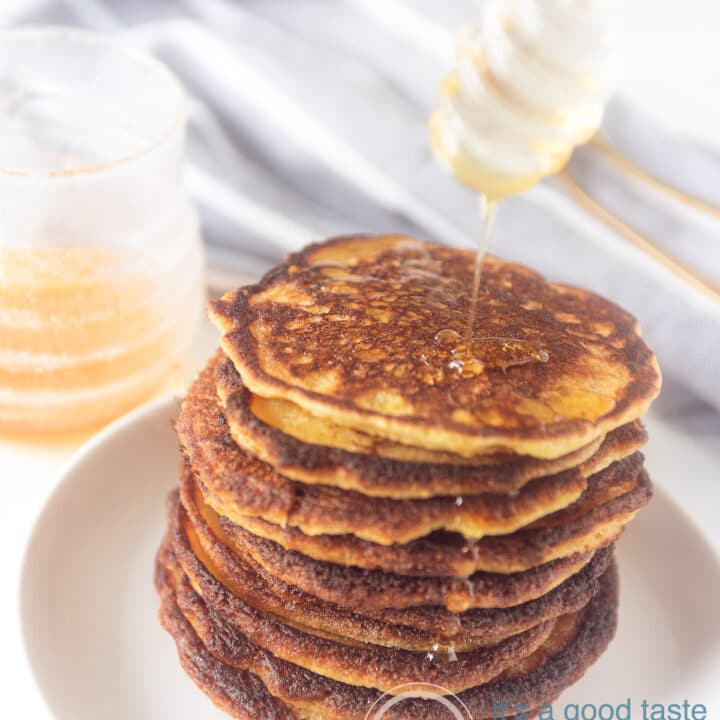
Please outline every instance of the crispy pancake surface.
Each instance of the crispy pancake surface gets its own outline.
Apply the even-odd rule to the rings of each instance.
[[[203,507],[202,495],[196,491],[185,489],[183,495],[187,506],[192,502],[199,511],[219,544],[245,560],[252,559],[265,579],[275,579],[298,586],[304,591],[328,601],[350,609],[359,605],[365,609],[402,608],[425,605],[443,605],[453,612],[461,612],[470,608],[512,607],[542,596],[582,569],[592,558],[591,552],[569,556],[517,573],[510,574],[477,572],[467,578],[407,576],[318,561],[294,551],[287,551],[275,542],[252,534],[239,527],[231,534],[225,530],[219,517],[207,506]],[[218,562],[218,543],[205,541],[202,548],[214,563]],[[188,481],[184,480],[182,485],[186,488]]]
[[[229,293],[209,306],[210,317],[222,333],[221,346],[191,385],[175,424],[182,451],[178,489],[167,499],[168,530],[156,560],[155,584],[161,599],[160,620],[177,644],[181,665],[216,705],[240,720],[367,720],[369,708],[415,683],[428,683],[462,702],[475,720],[497,720],[497,700],[523,704],[531,718],[576,680],[607,646],[617,626],[617,581],[612,544],[653,493],[640,450],[647,437],[639,419],[660,389],[660,371],[632,316],[605,299],[584,290],[549,282],[524,266],[485,256],[475,326],[468,328],[475,253],[390,235],[339,237],[290,255],[256,284]],[[415,698],[392,706],[395,720],[440,720],[448,710],[430,699]]]
[[[306,248],[266,275],[259,284],[232,292],[211,305],[210,315],[223,334],[222,346],[251,392],[261,397],[287,400],[318,417],[392,441],[468,457],[501,451],[552,459],[572,452],[643,414],[659,390],[660,377],[655,358],[639,334],[634,318],[612,303],[586,291],[549,282],[527,268],[488,256],[484,259],[480,304],[470,351],[460,342],[467,324],[474,253],[396,236],[340,238]],[[460,362],[469,352],[476,359],[469,374]]]
[[[221,707],[242,720],[251,716],[248,711],[263,713],[256,716],[274,720],[303,717],[323,718],[329,720],[363,720],[369,708],[382,694],[375,688],[360,687],[324,677],[273,655],[236,631],[230,637],[196,592],[188,587],[177,590],[177,564],[171,551],[164,545],[158,557],[155,580],[161,599],[160,619],[177,644],[181,662],[196,683]],[[474,717],[487,718],[493,716],[493,703],[499,698],[511,698],[531,708],[552,700],[566,687],[579,678],[604,649],[614,633],[616,624],[617,584],[615,571],[612,567],[604,576],[600,590],[583,611],[558,623],[554,636],[513,670],[500,675],[495,681],[463,691],[459,696]],[[440,718],[438,706],[417,699],[398,704],[396,716],[399,720]],[[213,639],[204,644],[201,635]]]
[[[324,487],[304,488],[271,470],[267,464],[254,462],[238,450],[230,434],[225,417],[217,402],[212,380],[213,369],[222,361],[218,354],[200,374],[183,402],[177,430],[190,464],[204,481],[204,488],[217,509],[232,516],[233,522],[223,521],[226,532],[233,533],[233,523],[261,537],[273,540],[287,549],[299,551],[315,559],[410,575],[444,575],[467,576],[479,570],[494,572],[518,572],[561,557],[592,551],[609,544],[617,538],[626,523],[650,499],[651,489],[646,473],[635,478],[640,457],[636,452],[622,462],[616,461],[632,452],[645,441],[645,430],[636,422],[610,432],[599,450],[580,467],[584,473],[614,461],[614,470],[597,473],[589,480],[589,489],[572,506],[572,517],[566,512],[563,526],[551,531],[541,529],[539,520],[533,529],[524,528],[512,534],[485,538],[479,541],[467,540],[455,533],[433,533],[412,542],[385,547],[349,534],[343,524],[339,535],[317,534],[309,535],[292,526],[292,522],[308,523],[314,534],[319,530],[311,523],[312,507],[332,507],[332,497],[339,498],[339,507],[357,508],[353,522],[378,524],[373,499]],[[434,467],[440,472],[457,470],[456,466],[425,466],[430,478]],[[397,463],[410,468],[423,468],[423,464]],[[261,473],[247,473],[248,463]],[[288,516],[293,507],[295,520],[288,524]],[[562,511],[554,516],[554,525],[563,516]],[[598,484],[605,488],[604,495],[597,493]],[[382,498],[380,507],[388,507],[388,502]],[[597,508],[602,497],[606,505]],[[354,496],[358,502],[347,502]]]
[[[273,540],[287,550],[294,550],[314,559],[373,570],[378,569],[404,575],[467,577],[478,571],[505,573],[520,572],[562,557],[599,550],[615,541],[632,518],[652,498],[652,488],[647,472],[641,471],[627,492],[607,499],[605,503],[598,502],[603,495],[592,491],[576,503],[572,510],[568,510],[565,525],[557,521],[563,516],[560,512],[551,517],[544,526],[539,523],[506,536],[490,536],[472,542],[455,533],[434,533],[406,544],[387,546],[369,542],[352,535],[306,535],[296,528],[279,526],[258,518],[242,517],[238,524],[224,518],[220,521],[230,544],[238,526],[257,536]]]
[[[275,542],[240,531],[234,538],[241,548],[243,556],[252,558],[265,577],[270,576],[296,586],[313,595],[347,608],[357,607],[360,603],[366,609],[403,608],[427,605],[442,605],[456,613],[472,608],[503,608],[521,604],[542,596],[582,569],[592,558],[592,553],[578,554],[552,561],[519,573],[495,573],[477,572],[467,578],[453,578],[400,575],[313,560],[297,552],[285,550]]]
[[[391,459],[382,455],[398,455],[397,451],[388,451],[385,443],[365,434],[363,444],[355,443],[355,452],[310,442],[283,431],[259,418],[250,408],[253,401],[274,402],[256,398],[245,387],[231,361],[218,353],[210,362],[206,373],[215,368],[216,387],[232,437],[242,449],[271,465],[285,476],[305,483],[330,485],[372,496],[399,498],[421,498],[439,495],[488,492],[513,492],[534,479],[577,467],[583,468],[586,461],[597,470],[602,469],[594,458],[601,446],[609,461],[619,459],[640,448],[646,441],[646,434],[639,422],[629,423],[577,451],[550,461],[523,456],[498,455],[479,458],[477,465],[470,465],[471,460],[436,453],[430,462],[411,462]],[[209,384],[201,377],[185,399],[188,414],[209,419],[208,425],[200,425],[208,435],[212,434],[214,418],[207,418],[208,410],[206,395],[211,395]],[[293,417],[305,412],[296,407],[292,413],[285,413],[284,417]],[[311,424],[316,428],[322,422],[315,418]]]
[[[642,441],[645,433],[633,425],[613,432],[591,458],[577,468],[530,481],[514,493],[484,493],[472,495],[398,499],[367,496],[361,493],[322,485],[306,485],[281,476],[268,464],[256,459],[234,444],[223,415],[213,398],[212,361],[194,383],[182,405],[177,431],[192,466],[197,470],[208,501],[219,513],[241,524],[243,517],[258,517],[274,524],[297,527],[309,535],[334,534],[354,534],[363,539],[382,544],[405,543],[437,530],[456,531],[469,538],[510,533],[575,502],[586,488],[585,473],[608,464],[619,454]],[[457,466],[446,466],[451,472]]]
[[[597,591],[599,579],[608,567],[612,557],[612,548],[598,552],[584,568],[552,591],[533,601],[509,608],[474,609],[458,615],[442,607],[429,605],[398,610],[345,609],[309,594],[274,577],[265,578],[252,560],[238,556],[218,541],[195,504],[191,487],[183,482],[181,486],[182,507],[175,496],[169,502],[169,524],[172,549],[187,575],[204,596],[215,597],[227,608],[233,605],[233,594],[254,607],[305,631],[343,643],[367,642],[412,650],[430,651],[441,641],[451,643],[458,652],[483,646],[582,608]]]
[[[322,676],[357,686],[372,687],[389,692],[401,685],[422,679],[442,686],[453,693],[488,682],[513,665],[521,662],[538,649],[549,637],[556,625],[556,620],[543,622],[532,628],[488,646],[456,653],[452,662],[434,662],[427,652],[418,652],[380,646],[367,643],[349,644],[309,634],[256,611],[250,606],[238,601],[230,612],[220,605],[210,606],[175,562],[173,569],[175,589],[182,611],[192,613],[199,602],[209,611],[219,628],[218,632],[209,632],[207,628],[193,624],[205,645],[218,655],[228,652],[217,642],[220,638],[234,646],[249,637],[253,637],[253,643],[278,657]],[[232,657],[225,654],[223,659],[232,664]]]

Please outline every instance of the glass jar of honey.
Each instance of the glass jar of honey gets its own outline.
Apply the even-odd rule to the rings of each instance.
[[[184,376],[184,364],[204,303],[204,257],[196,212],[182,184],[185,95],[176,77],[161,63],[113,39],[85,31],[51,28],[0,32],[0,432],[46,432],[98,426],[156,394],[175,388]]]

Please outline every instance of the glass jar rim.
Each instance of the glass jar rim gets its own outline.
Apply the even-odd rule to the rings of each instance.
[[[66,40],[87,46],[104,46],[113,52],[123,55],[130,61],[139,65],[144,65],[155,73],[157,77],[162,77],[175,97],[174,107],[169,114],[169,119],[153,138],[145,143],[140,143],[138,149],[108,160],[75,168],[51,169],[24,169],[5,167],[0,163],[0,176],[57,179],[67,179],[76,176],[103,172],[145,157],[164,145],[185,124],[187,112],[187,95],[183,84],[174,72],[164,63],[149,53],[109,34],[80,28],[58,25],[43,25],[28,27],[20,27],[0,30],[0,47],[11,42],[21,42],[36,43],[47,39]]]

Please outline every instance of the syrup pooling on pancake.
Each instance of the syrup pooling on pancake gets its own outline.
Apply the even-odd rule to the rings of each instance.
[[[310,248],[292,256],[257,285],[230,293],[210,307],[213,318],[224,334],[223,345],[249,389],[260,397],[290,400],[312,414],[341,425],[406,444],[470,456],[501,450],[548,458],[566,454],[642,414],[659,389],[659,375],[653,355],[638,334],[635,319],[611,303],[586,291],[550,283],[526,268],[487,256],[483,262],[483,288],[488,298],[482,302],[474,335],[489,338],[509,338],[535,344],[550,355],[550,361],[503,367],[508,359],[501,341],[482,350],[486,370],[466,379],[447,368],[453,354],[434,340],[439,331],[451,329],[461,335],[466,327],[472,280],[472,253],[397,236],[365,238],[343,238]]]
[[[449,369],[456,371],[464,377],[471,377],[475,374],[483,372],[490,368],[499,368],[504,371],[512,367],[533,362],[547,362],[550,356],[540,343],[504,337],[487,337],[481,338],[473,337],[469,328],[468,335],[463,339],[457,331],[445,328],[435,335],[434,340],[442,346],[450,348],[452,359],[448,364]],[[472,307],[467,328],[473,327],[477,308]],[[499,348],[500,352],[492,354],[492,360],[487,357],[486,348],[491,345],[495,351]]]

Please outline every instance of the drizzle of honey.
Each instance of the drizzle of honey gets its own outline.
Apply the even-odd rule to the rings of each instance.
[[[469,578],[464,579],[465,588],[467,593],[470,598],[474,598],[476,594],[476,587],[474,581]]]
[[[525,339],[497,336],[475,337],[474,330],[479,307],[482,273],[482,262],[488,247],[490,232],[497,208],[498,201],[481,193],[480,198],[481,227],[476,256],[470,310],[464,336],[455,330],[448,328],[441,330],[434,335],[435,342],[448,350],[450,355],[448,366],[450,370],[464,378],[474,378],[489,369],[501,369],[504,373],[510,367],[523,365],[533,362],[546,363],[549,359],[549,354],[540,344]]]
[[[467,347],[467,354],[470,355],[470,349],[478,306],[482,268],[482,261],[489,245],[490,232],[495,216],[497,208],[497,201],[488,199],[487,194],[481,193],[480,198],[481,229],[477,248],[474,271],[473,289],[470,312],[465,335],[465,343]]]

